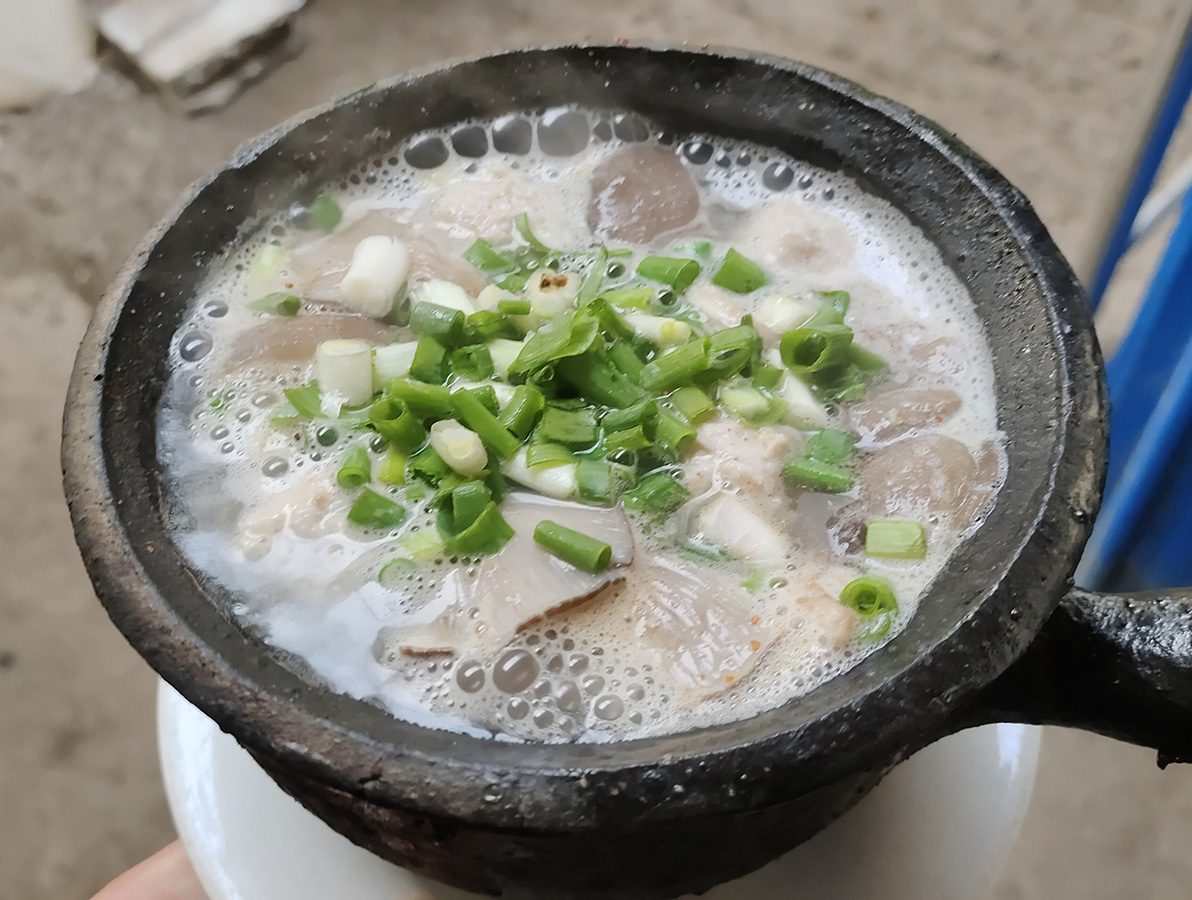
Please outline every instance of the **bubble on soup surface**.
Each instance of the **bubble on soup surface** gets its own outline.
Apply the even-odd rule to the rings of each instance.
[[[267,477],[274,478],[285,474],[289,468],[289,464],[284,458],[278,457],[270,457],[263,462],[262,467],[262,472]]]
[[[644,142],[649,136],[649,130],[645,123],[637,116],[625,113],[621,113],[614,116],[613,131],[619,139],[628,143]]]
[[[203,311],[208,317],[215,318],[219,318],[224,316],[228,313],[228,308],[227,304],[220,301],[209,301],[204,306]]]
[[[449,152],[442,138],[436,135],[426,135],[412,140],[406,149],[404,155],[407,162],[413,167],[423,169],[436,168],[448,160]]]
[[[457,126],[451,133],[451,142],[454,149],[461,157],[478,158],[484,156],[488,150],[488,137],[485,129],[478,125],[471,124]]]
[[[586,115],[574,109],[558,108],[547,111],[542,117],[538,125],[539,148],[546,154],[552,156],[569,156],[579,153],[587,146],[590,134],[590,126]]]
[[[492,125],[492,137],[493,147],[500,152],[509,154],[522,155],[529,153],[533,145],[533,130],[529,121],[519,115],[507,115],[497,119]]]
[[[605,684],[605,680],[601,675],[592,674],[586,676],[582,679],[581,683],[585,692],[589,694],[596,694],[603,690]]]
[[[575,683],[571,681],[564,681],[554,692],[555,701],[559,709],[568,712],[577,712],[583,708],[583,704],[581,692]]]
[[[508,703],[506,708],[509,716],[515,720],[520,720],[526,717],[531,708],[529,703],[525,700],[521,698],[512,698]]]
[[[197,362],[207,356],[213,346],[213,341],[210,335],[202,331],[194,330],[183,336],[179,343],[179,355],[185,362]]]
[[[522,649],[515,649],[506,652],[498,659],[493,671],[492,678],[494,686],[506,693],[517,693],[530,686],[538,675],[539,669],[538,663],[530,653]]]
[[[621,717],[624,711],[624,705],[620,698],[614,695],[604,695],[597,699],[593,707],[593,711],[598,718],[608,721],[613,721]]]
[[[715,148],[708,142],[695,140],[684,144],[682,150],[683,156],[696,165],[702,165],[708,162],[712,157]]]
[[[789,187],[794,179],[794,174],[790,167],[780,162],[774,162],[767,166],[763,173],[762,181],[766,188],[775,191],[781,191]]]
[[[479,662],[472,660],[466,660],[461,663],[456,672],[456,681],[460,688],[468,693],[474,693],[480,690],[485,684],[485,675],[484,668]]]

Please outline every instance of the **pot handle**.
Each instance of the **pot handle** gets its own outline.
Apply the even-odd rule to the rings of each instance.
[[[1160,768],[1172,762],[1192,762],[1192,587],[1131,594],[1100,594],[1072,588],[1023,655],[978,696],[978,717],[984,721],[1009,721],[1077,727],[1157,750]]]

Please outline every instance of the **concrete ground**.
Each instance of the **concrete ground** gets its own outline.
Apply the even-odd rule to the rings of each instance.
[[[1066,254],[1086,257],[1098,208],[1122,145],[1143,103],[1172,20],[1168,0],[926,0],[898,3],[858,0],[819,4],[764,0],[605,0],[598,4],[537,3],[530,0],[457,0],[451,4],[344,0],[312,6],[301,25],[311,41],[305,53],[215,116],[186,120],[109,70],[80,95],[56,99],[29,113],[0,116],[0,498],[6,513],[0,525],[0,900],[66,900],[87,897],[106,880],[173,837],[158,777],[152,726],[154,676],[111,627],[93,597],[72,542],[57,471],[59,416],[71,359],[93,302],[137,239],[190,181],[221,161],[237,144],[294,112],[385,75],[444,58],[543,42],[624,36],[738,45],[805,59],[907,103],[954,130],[1030,195]],[[1089,900],[1172,900],[1192,893],[1192,769],[1156,770],[1152,753],[1095,737],[1055,730],[1047,734],[1035,797],[1010,861],[992,893],[999,900],[1078,896]],[[1120,285],[1102,336],[1114,341],[1140,283],[1142,262],[1134,262]]]

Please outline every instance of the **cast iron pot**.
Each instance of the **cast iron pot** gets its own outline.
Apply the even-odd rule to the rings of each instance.
[[[79,546],[101,601],[131,643],[167,681],[244,745],[283,788],[348,838],[387,859],[444,881],[480,892],[556,896],[670,897],[746,873],[806,839],[853,805],[902,759],[941,736],[978,723],[1001,720],[1069,724],[1158,748],[1160,762],[1192,759],[1192,595],[1103,596],[1072,589],[1071,576],[1099,503],[1106,447],[1104,386],[1099,355],[1082,289],[1023,196],[955,137],[907,109],[812,67],[758,54],[670,47],[592,46],[513,52],[423,71],[363,90],[256,139],[186,197],[152,232],[100,304],[79,352],[65,416],[64,481]],[[285,207],[416,132],[474,118],[567,105],[635,112],[668,131],[743,138],[855,176],[864,188],[891,201],[928,234],[972,293],[994,355],[1000,425],[1008,439],[1009,476],[985,525],[953,555],[904,633],[862,664],[803,698],[746,721],[685,734],[608,745],[518,746],[423,729],[304,681],[225,617],[219,590],[186,562],[165,524],[155,429],[171,340],[203,275],[253,216]]]

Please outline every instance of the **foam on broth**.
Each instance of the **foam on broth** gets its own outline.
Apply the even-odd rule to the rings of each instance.
[[[791,494],[794,513],[788,571],[770,574],[751,594],[759,624],[782,632],[742,682],[696,691],[674,671],[674,654],[643,638],[642,596],[651,587],[633,579],[606,589],[596,599],[536,623],[486,657],[407,658],[398,649],[392,626],[440,600],[445,580],[481,577],[481,567],[443,560],[416,570],[396,589],[376,581],[389,538],[342,527],[349,498],[330,491],[325,503],[287,521],[262,554],[244,541],[243,522],[315,481],[333,482],[344,445],[369,439],[344,427],[332,437],[271,423],[284,389],[310,380],[311,361],[240,361],[242,335],[262,321],[247,303],[294,277],[292,257],[263,276],[261,260],[312,240],[288,214],[259,224],[208,278],[174,341],[175,366],[160,415],[160,458],[171,485],[170,503],[180,544],[196,567],[231,591],[237,620],[258,630],[288,663],[339,692],[375,702],[399,718],[433,727],[504,739],[604,741],[667,734],[746,718],[807,693],[881,647],[912,619],[919,599],[964,535],[979,525],[980,514],[958,524],[944,514],[927,518],[928,554],[922,562],[870,559],[848,542],[848,497]],[[895,444],[926,436],[960,442],[974,458],[992,495],[1004,477],[991,359],[970,297],[933,246],[895,207],[861,190],[852,180],[757,146],[696,134],[659,144],[676,152],[699,184],[703,205],[697,222],[659,244],[662,252],[681,238],[710,237],[721,247],[734,246],[764,266],[772,284],[740,299],[746,313],[767,294],[846,289],[853,297],[848,320],[859,340],[890,362],[890,387],[921,389],[942,384],[961,398],[959,409],[941,421],[889,440],[861,437],[862,453],[882,454]],[[597,244],[584,219],[591,173],[631,138],[657,143],[660,135],[633,118],[577,113],[595,125],[593,139],[573,155],[549,155],[542,150],[542,122],[530,119],[534,139],[528,152],[466,155],[453,148],[453,133],[428,134],[364,165],[332,189],[345,213],[339,232],[379,214],[406,223],[429,218],[450,242],[466,247],[488,215],[494,221],[527,211],[540,238],[556,248]],[[822,621],[802,608],[801,585],[831,595],[861,571],[888,577],[899,598],[899,612],[883,641],[834,645],[831,616]],[[669,531],[634,523],[635,559],[674,558]],[[709,566],[708,577],[737,585],[750,568],[732,561]],[[509,120],[461,126],[473,139],[509,131]],[[414,503],[404,529],[425,526]],[[846,407],[832,421],[849,428],[852,414]],[[446,158],[430,168],[410,164],[436,160],[439,146]]]

